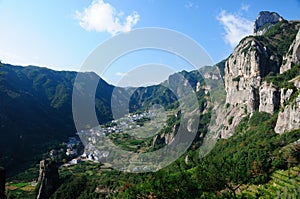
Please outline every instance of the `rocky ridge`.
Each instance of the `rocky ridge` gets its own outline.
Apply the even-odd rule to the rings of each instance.
[[[278,13],[266,11],[261,11],[258,16],[255,22],[254,27],[254,34],[258,35],[262,35],[271,27],[278,22],[283,20],[283,19]]]
[[[252,113],[258,109],[264,109],[260,104],[260,93],[264,89],[260,88],[262,84],[262,78],[271,72],[276,73],[279,71],[279,60],[270,55],[267,48],[259,41],[253,37],[248,37],[241,41],[239,45],[235,49],[232,55],[228,59],[225,64],[225,74],[224,79],[225,83],[227,114],[224,123],[224,127],[221,133],[221,137],[230,137],[234,132],[234,128],[241,120],[245,116]]]
[[[300,28],[297,34],[296,38],[291,45],[289,49],[288,53],[283,59],[285,63],[281,66],[280,71],[280,73],[283,73],[288,70],[292,68],[296,63],[300,61]]]
[[[298,95],[298,96],[293,103],[290,104],[285,107],[283,112],[279,112],[278,117],[278,119],[275,128],[275,132],[280,134],[286,132],[284,131],[288,131],[300,128],[300,95]]]
[[[264,34],[268,29],[264,29],[271,24],[272,26],[277,23],[282,23],[283,18],[276,13],[266,12],[261,12],[255,22],[254,34],[258,35],[258,31],[263,28],[264,32],[258,36],[251,36],[244,38],[234,50],[234,51],[225,62],[224,77],[226,96],[226,109],[225,118],[221,124],[222,128],[220,132],[220,137],[227,138],[233,135],[235,127],[239,124],[243,117],[250,115],[256,111],[266,112],[272,114],[282,106],[283,112],[279,113],[277,124],[275,130],[278,133],[294,129],[299,127],[300,116],[299,113],[300,105],[297,100],[300,100],[300,96],[295,100],[293,105],[286,105],[290,98],[297,90],[291,89],[279,88],[272,84],[264,81],[264,78],[271,73],[274,75],[287,71],[300,61],[300,29],[298,33],[285,56],[281,57],[281,55],[264,42]],[[294,82],[295,86],[300,83],[296,79]],[[288,26],[291,23],[286,20]],[[295,28],[299,28],[298,24]],[[284,29],[279,31],[283,31],[287,31]]]
[[[38,180],[39,186],[40,184],[37,194],[37,199],[46,199],[50,197],[52,193],[56,190],[59,185],[59,179],[58,168],[55,162],[48,160],[42,160],[40,163],[39,177]]]

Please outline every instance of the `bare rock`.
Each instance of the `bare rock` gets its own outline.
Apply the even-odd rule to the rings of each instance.
[[[226,102],[232,104],[246,104],[248,113],[252,113],[259,108],[259,88],[261,85],[261,81],[262,77],[266,76],[270,72],[277,73],[279,69],[279,65],[277,61],[270,60],[270,56],[268,55],[267,50],[263,45],[254,38],[250,37],[252,38],[247,38],[238,45],[234,51],[234,52],[229,58],[225,65],[225,89],[227,94],[226,97]],[[267,64],[270,63],[271,67]]]
[[[288,53],[283,59],[285,63],[281,66],[280,71],[280,73],[284,73],[286,71],[291,69],[296,63],[300,61],[300,28],[297,34],[295,39],[291,45],[288,51]]]
[[[43,160],[40,162],[40,166],[38,182],[40,184],[37,195],[37,199],[48,199],[54,192],[58,187],[59,183],[59,177],[57,163],[49,160]]]
[[[153,140],[152,144],[153,148],[155,148],[160,145],[164,143],[165,143],[165,135],[160,136],[162,135],[156,135]]]
[[[293,93],[293,89],[287,89],[281,88],[280,93],[281,97],[280,95],[280,102],[281,106],[285,106],[284,105],[290,98]]]
[[[267,30],[275,24],[284,19],[278,14],[278,13],[266,11],[261,11],[258,16],[255,22],[254,27],[254,33],[257,35],[263,35],[266,31]]]
[[[230,104],[230,108],[227,109],[227,113],[223,124],[224,128],[221,132],[221,137],[226,138],[231,136],[234,132],[235,128],[244,116],[251,114],[257,110],[265,110],[272,113],[279,105],[280,95],[276,92],[266,88],[261,91],[262,79],[264,77],[271,72],[275,74],[279,73],[280,63],[280,59],[274,55],[269,55],[266,47],[259,41],[253,37],[249,37],[242,40],[238,46],[235,49],[233,53],[228,59],[225,64],[224,75],[226,98],[226,104]],[[260,96],[260,94],[267,95],[271,95],[272,92],[274,96],[271,103],[267,102],[266,96]],[[260,106],[260,101],[262,100],[269,105],[267,106]]]
[[[298,95],[294,102],[291,103],[284,108],[284,111],[279,113],[278,116],[277,122],[275,128],[275,132],[280,134],[286,131],[290,131],[294,129],[299,129],[300,125],[300,95]]]
[[[279,109],[280,101],[280,93],[272,84],[268,85],[265,81],[260,88],[259,91],[260,100],[259,109],[260,112],[266,112],[272,114],[274,113],[274,111]]]

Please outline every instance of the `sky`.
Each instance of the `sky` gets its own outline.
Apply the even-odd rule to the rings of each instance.
[[[49,1],[29,0],[24,1],[12,0],[0,0],[0,59],[4,63],[26,66],[33,65],[59,70],[65,70],[80,71],[82,65],[90,54],[102,43],[120,34],[143,28],[154,27],[170,29],[183,34],[197,42],[208,54],[213,63],[217,63],[230,55],[240,40],[253,32],[253,24],[259,12],[265,10],[277,12],[284,18],[290,20],[300,20],[300,0],[232,0],[228,1],[220,0],[203,1],[199,0],[105,0],[53,0]],[[144,52],[137,52],[117,61],[105,74],[99,74],[110,83],[115,84],[129,71],[138,65],[146,65],[150,63],[156,63],[160,65],[177,65],[174,70],[191,69],[188,63],[164,52],[156,52],[149,50]]]

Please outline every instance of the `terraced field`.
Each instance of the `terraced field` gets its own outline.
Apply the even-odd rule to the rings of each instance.
[[[271,177],[272,178],[267,184],[261,185],[253,185],[249,186],[246,190],[241,193],[242,197],[249,198],[256,198],[267,199],[282,198],[299,199],[300,197],[300,167],[298,166],[299,167],[294,167],[289,170],[285,171],[281,170],[278,170],[273,173]]]

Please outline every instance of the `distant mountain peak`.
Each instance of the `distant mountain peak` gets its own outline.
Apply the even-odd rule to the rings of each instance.
[[[255,21],[254,26],[254,33],[257,35],[261,35],[274,24],[275,24],[285,19],[278,14],[279,13],[266,11],[261,11],[258,15],[258,16]]]

